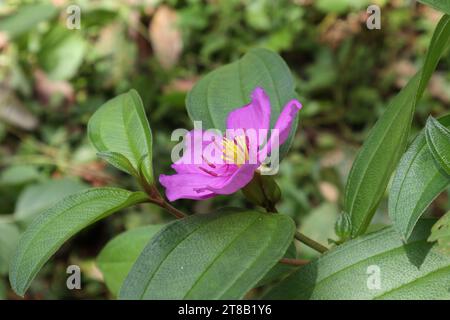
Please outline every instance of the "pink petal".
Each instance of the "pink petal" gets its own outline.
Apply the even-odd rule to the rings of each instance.
[[[278,118],[274,127],[275,130],[279,130],[276,133],[272,131],[270,139],[266,145],[260,153],[263,156],[259,156],[262,158],[271,152],[272,147],[279,147],[287,140],[297,113],[302,107],[301,103],[295,99],[288,102],[283,109]],[[275,142],[278,136],[278,144]]]
[[[258,87],[253,90],[251,97],[252,101],[247,105],[230,112],[227,119],[227,129],[232,129],[236,130],[240,129],[245,130],[252,129],[256,131],[263,129],[268,131],[270,124],[270,114],[271,112],[270,99],[262,88]],[[267,132],[264,138],[266,138]],[[258,142],[262,143],[263,141]]]
[[[246,164],[238,168],[231,176],[226,179],[222,180],[220,185],[208,185],[207,189],[217,194],[231,194],[239,190],[248,184],[252,179],[255,171],[259,166],[259,164],[254,165],[250,165]]]
[[[226,178],[216,177],[204,174],[186,173],[182,174],[176,174],[168,176],[166,175],[160,175],[159,180],[162,185],[166,188],[166,196],[171,202],[181,198],[197,200],[205,199],[213,196],[216,194],[210,190],[204,189],[208,184],[215,185],[223,183]]]
[[[200,130],[192,130],[187,133],[184,139],[186,143],[184,152],[182,157],[173,164],[172,167],[177,173],[204,173],[204,170],[200,169],[200,167],[208,167],[212,164],[217,164],[215,167],[223,172],[227,168],[221,168],[224,166],[222,159],[222,151],[220,147],[221,145],[222,137],[209,131],[207,133]],[[216,142],[212,142],[215,138]]]

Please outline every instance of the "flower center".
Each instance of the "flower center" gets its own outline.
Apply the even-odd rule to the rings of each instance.
[[[222,153],[222,158],[225,162],[235,164],[240,166],[249,160],[249,156],[247,144],[247,140],[245,135],[235,137],[232,141],[231,139],[223,138],[222,144],[223,148],[222,150],[223,154]]]

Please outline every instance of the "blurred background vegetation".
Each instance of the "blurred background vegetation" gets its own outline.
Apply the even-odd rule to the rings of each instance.
[[[184,100],[187,92],[202,75],[239,57],[252,47],[266,47],[280,53],[290,67],[296,80],[299,98],[303,105],[299,129],[289,156],[284,160],[277,179],[284,195],[278,211],[293,217],[305,234],[324,243],[334,238],[334,223],[340,212],[343,187],[355,153],[389,101],[415,72],[421,64],[434,27],[440,17],[440,13],[410,0],[168,0],[76,1],[54,0],[50,1],[1,1],[0,9],[0,299],[17,298],[10,290],[7,278],[8,260],[20,234],[33,218],[65,195],[93,186],[113,185],[134,189],[139,188],[131,179],[98,159],[86,136],[86,123],[94,111],[107,100],[132,88],[137,89],[142,96],[154,137],[154,156],[155,174],[170,173],[171,132],[176,128],[192,126],[185,110]],[[32,299],[79,298],[110,298],[95,262],[96,255],[110,239],[121,232],[138,226],[169,221],[172,217],[157,206],[141,205],[117,214],[89,228],[67,243],[37,277],[26,297]],[[428,114],[441,115],[450,110],[450,74],[441,70],[449,70],[450,59],[448,55],[442,61],[417,109],[414,126],[415,133],[423,126]],[[231,197],[219,197],[204,201],[178,201],[175,205],[190,213],[203,213],[224,205],[250,206],[239,193]],[[77,263],[82,268],[83,290],[68,291],[66,287],[66,266]],[[367,30],[365,23],[369,4],[378,4],[381,8],[381,30]],[[81,28],[72,30],[66,28],[67,6],[77,4],[81,9]],[[430,211],[431,215],[441,215],[450,202],[448,191],[436,200]],[[384,200],[375,219],[375,225],[381,226],[389,223]],[[299,246],[299,256],[311,258],[315,253]]]

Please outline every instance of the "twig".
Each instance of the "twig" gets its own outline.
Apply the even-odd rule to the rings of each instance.
[[[166,201],[164,199],[159,192],[155,185],[153,185],[149,184],[142,176],[139,178],[139,182],[141,186],[147,194],[149,198],[149,202],[153,203],[165,209],[178,219],[181,219],[187,217],[188,215],[174,207]]]
[[[298,259],[286,258],[282,258],[279,262],[279,263],[296,266],[301,266],[309,263],[309,260]]]
[[[187,214],[184,213],[171,205],[167,202],[163,200],[163,202],[159,204],[162,207],[168,211],[172,214],[178,219],[181,219],[187,217]]]
[[[294,236],[297,240],[303,243],[309,247],[321,253],[328,251],[328,248],[315,241],[303,234],[299,232],[296,232]]]

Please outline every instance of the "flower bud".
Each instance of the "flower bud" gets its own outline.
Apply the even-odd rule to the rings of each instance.
[[[261,175],[257,172],[255,172],[253,179],[242,189],[243,193],[247,199],[251,202],[255,204],[263,207],[272,212],[276,212],[275,205],[281,200],[281,191],[275,180],[273,176],[267,175]]]
[[[344,241],[350,237],[351,233],[352,225],[350,215],[344,212],[338,217],[338,218],[335,225],[335,231],[337,236],[339,236],[340,240],[344,240]]]

